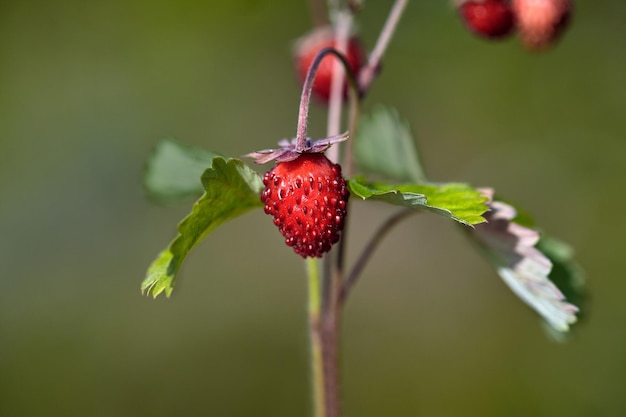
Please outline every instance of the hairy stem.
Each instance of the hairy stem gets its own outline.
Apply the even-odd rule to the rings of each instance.
[[[309,309],[314,409],[314,417],[341,417],[339,375],[339,346],[341,315],[341,308],[350,289],[356,281],[367,261],[380,241],[391,227],[405,217],[409,213],[403,212],[388,220],[377,233],[361,255],[348,279],[344,283],[343,274],[346,234],[348,230],[344,229],[337,250],[331,252],[324,258],[324,275],[320,298],[319,270],[317,260],[309,260]],[[328,54],[334,54],[339,60],[334,62],[328,117],[327,137],[339,135],[341,125],[344,77],[346,73],[351,84],[350,97],[349,134],[353,137],[346,149],[344,175],[349,177],[352,173],[352,156],[353,148],[350,143],[354,138],[358,121],[360,100],[375,78],[382,58],[408,0],[396,0],[367,64],[361,71],[358,81],[348,64],[344,54],[347,49],[353,17],[349,11],[339,10],[338,2],[329,1],[329,6],[334,18],[335,45],[337,49],[325,48],[318,52],[309,69],[304,83],[300,102],[296,140],[296,151],[301,152],[307,147],[307,125],[310,101],[314,79],[322,59]],[[329,158],[336,163],[339,159],[337,148],[332,148],[328,153]],[[320,6],[318,1],[310,0],[312,8]]]
[[[346,241],[346,228],[344,228],[341,239],[337,248],[325,257],[325,270],[327,274],[324,278],[324,311],[322,328],[326,397],[327,417],[340,417],[341,413],[339,352],[340,339],[341,310],[338,302],[343,280],[344,245]],[[341,66],[341,62],[335,61],[332,73],[331,88],[328,113],[327,136],[331,137],[339,134],[341,130],[342,111],[344,98],[345,70]],[[335,46],[339,52],[346,55],[353,18],[349,11],[337,10],[334,15],[334,25]],[[350,94],[351,109],[358,106],[358,86],[354,77],[349,72],[348,75],[351,83]],[[327,156],[334,162],[339,162],[339,156],[338,147],[328,149]],[[353,133],[349,125],[349,135]],[[351,70],[346,67],[347,72]]]
[[[334,258],[340,259],[341,254],[335,249],[325,257],[327,275],[323,278],[325,296],[323,321],[322,326],[323,352],[325,384],[326,393],[325,393],[327,417],[340,417],[340,409],[339,360],[338,356],[339,346],[339,319],[336,306],[337,288],[341,288],[341,273],[335,267]],[[333,67],[328,111],[327,128],[326,135],[330,137],[340,134],[341,124],[345,74],[340,61],[335,60]],[[335,46],[339,52],[345,55],[347,48],[347,41],[349,30],[350,15],[338,11],[335,15]],[[328,158],[335,163],[339,163],[339,146],[329,148],[326,153]]]

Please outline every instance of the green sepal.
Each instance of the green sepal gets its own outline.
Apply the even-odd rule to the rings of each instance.
[[[469,185],[461,183],[427,184],[411,184],[395,185],[379,182],[367,182],[362,178],[358,177],[348,181],[348,185],[351,192],[364,200],[371,200],[380,201],[399,206],[421,209],[425,209],[432,212],[452,219],[462,224],[470,226],[484,222],[483,214],[488,211],[487,203],[488,199],[477,190]]]
[[[215,157],[212,161],[212,166],[205,171],[200,179],[205,191],[202,197],[193,205],[192,212],[182,220],[178,227],[178,235],[150,266],[141,287],[142,293],[155,297],[164,292],[169,297],[172,291],[176,276],[184,260],[190,251],[212,231],[221,224],[254,208],[263,206],[259,196],[263,186],[260,176],[237,159],[225,159],[221,157]]]

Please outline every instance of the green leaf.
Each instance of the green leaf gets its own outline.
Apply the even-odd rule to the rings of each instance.
[[[371,199],[401,206],[422,208],[427,205],[427,200],[425,195],[419,193],[405,192],[401,192],[394,186],[381,183],[366,183],[359,179],[354,179],[349,181],[349,187],[352,193],[363,199]]]
[[[351,192],[364,200],[368,199],[380,201],[400,206],[425,209],[452,219],[469,226],[481,223],[485,221],[482,215],[488,210],[486,203],[488,199],[477,190],[466,184],[459,183],[435,184],[414,184],[394,185],[383,183],[369,183],[360,178],[355,178],[348,181]]]
[[[172,291],[176,276],[184,260],[190,251],[213,230],[222,223],[238,216],[256,207],[262,206],[259,196],[263,186],[260,176],[237,159],[230,159],[226,160],[220,157],[215,157],[210,168],[206,170],[202,176],[202,183],[204,187],[204,195],[193,205],[192,212],[182,220],[178,227],[179,234],[151,265],[141,286],[142,293],[157,297],[162,291],[169,297]]]
[[[197,196],[202,195],[203,189],[200,177],[205,170],[211,166],[212,160],[217,154],[198,148],[184,146],[171,139],[167,139],[160,142],[156,147],[148,161],[144,176],[144,185],[150,197],[159,202],[166,203],[175,202],[190,196]]]
[[[421,183],[426,181],[415,143],[407,123],[399,118],[398,114],[394,109],[390,109],[383,106],[377,106],[371,114],[361,116],[354,145],[355,159],[359,167],[364,171],[388,179],[401,182],[416,182]]]

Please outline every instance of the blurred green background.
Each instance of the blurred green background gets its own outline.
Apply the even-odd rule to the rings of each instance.
[[[306,416],[309,412],[305,287],[302,262],[286,247],[268,217],[258,210],[223,226],[193,252],[184,267],[171,300],[142,298],[138,287],[150,262],[174,235],[176,223],[187,213],[192,202],[163,208],[147,202],[140,182],[144,163],[157,140],[167,137],[236,157],[295,134],[299,90],[291,66],[291,42],[310,28],[307,3],[282,0],[187,1],[57,0],[1,0],[0,13],[0,415],[4,417],[57,416]],[[387,54],[382,74],[365,103],[365,110],[378,102],[393,105],[411,122],[430,176],[440,181],[459,180],[492,187],[527,209],[546,230],[572,244],[586,272],[592,297],[588,314],[567,344],[554,343],[541,330],[538,318],[514,296],[448,220],[429,215],[415,217],[396,230],[375,255],[345,313],[343,355],[344,410],[346,416],[626,416],[626,324],[624,254],[626,187],[626,1],[577,2],[573,24],[556,49],[544,54],[527,54],[515,39],[492,44],[468,35],[448,2],[411,2]],[[383,205],[354,204],[351,219],[350,259],[389,209]],[[368,2],[358,21],[365,44],[371,47],[392,1]],[[324,135],[325,112],[317,107],[311,115],[311,135]]]

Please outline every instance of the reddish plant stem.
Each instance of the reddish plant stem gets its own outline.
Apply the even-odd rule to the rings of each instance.
[[[333,282],[332,289],[328,296],[326,286],[322,289],[324,302],[319,316],[311,319],[310,325],[312,360],[314,371],[314,403],[316,407],[316,417],[340,417],[340,407],[338,373],[338,355],[337,351],[338,341],[338,306],[337,302],[341,287],[341,280]],[[296,141],[296,151],[301,152],[307,147],[307,130],[308,116],[313,83],[321,61],[329,54],[335,55],[344,67],[352,88],[356,90],[356,76],[351,70],[345,57],[334,48],[324,48],[317,53],[307,73],[302,90],[299,111]],[[335,313],[325,314],[329,304]],[[322,393],[318,386],[319,376],[322,380]],[[338,277],[333,271],[324,275]],[[317,351],[321,354],[321,358],[315,356]],[[316,366],[321,361],[321,367]],[[318,405],[323,402],[323,406]]]
[[[341,240],[336,250],[332,251],[325,259],[327,275],[323,277],[325,301],[323,312],[322,334],[325,387],[325,397],[327,417],[341,417],[340,364],[339,359],[341,311],[338,301],[343,283],[343,263],[344,255],[343,251],[347,226],[343,228]],[[341,130],[342,111],[344,98],[345,71],[340,62],[335,60],[333,66],[327,125],[327,136],[331,137],[339,134]],[[334,44],[338,51],[345,55],[348,45],[352,22],[352,14],[347,11],[337,10],[334,15],[335,23],[334,30],[335,40]],[[339,152],[339,147],[333,147],[327,152],[327,156],[336,163],[340,161]],[[352,78],[352,90],[355,98],[358,87]]]
[[[351,83],[349,133],[354,136],[358,118],[358,105],[363,94],[369,87],[377,75],[381,60],[408,0],[396,0],[367,64],[360,72],[358,81],[352,72],[342,52],[346,50],[352,22],[352,14],[347,11],[340,11],[337,4],[328,2],[335,18],[336,49],[326,47],[316,55],[307,74],[303,87],[300,104],[296,140],[296,151],[301,152],[307,147],[307,125],[310,100],[314,78],[322,60],[328,54],[333,54],[340,60],[334,64],[328,119],[327,137],[339,135],[341,122],[343,95],[344,72],[339,66],[341,62]],[[339,347],[341,316],[341,308],[350,289],[358,277],[367,260],[388,229],[405,216],[404,212],[401,216],[394,216],[384,226],[365,249],[347,282],[343,281],[343,265],[345,252],[346,228],[342,233],[342,237],[337,250],[331,252],[324,258],[324,276],[322,290],[321,320],[313,322],[311,328],[313,340],[321,341],[323,384],[323,392],[318,397],[324,404],[324,410],[319,410],[324,417],[341,417],[339,370]],[[351,176],[352,160],[352,146],[348,146],[346,154],[346,168],[344,175]],[[328,157],[335,162],[339,160],[337,150],[333,149]],[[316,6],[316,1],[312,0],[311,5]]]
[[[310,66],[303,84],[299,108],[298,122],[296,136],[296,152],[301,152],[306,148],[307,140],[307,135],[308,117],[313,84],[321,62],[327,55],[331,54],[337,57],[343,65],[350,79],[352,84],[356,84],[356,79],[345,57],[333,48],[328,47],[320,50],[316,55]]]
[[[340,322],[340,318],[329,314],[325,315],[322,331],[323,363],[324,367],[325,391],[326,417],[341,417],[341,404],[339,372],[339,352],[338,348],[339,344]]]
[[[367,65],[360,71],[358,83],[362,93],[368,90],[380,69],[380,62],[387,48],[407,4],[409,0],[396,0],[381,31],[375,46],[370,54]]]

